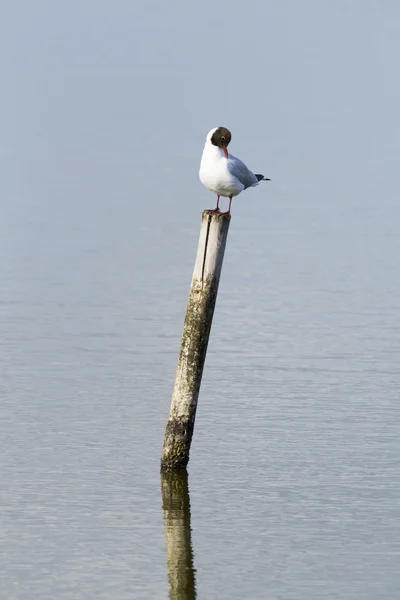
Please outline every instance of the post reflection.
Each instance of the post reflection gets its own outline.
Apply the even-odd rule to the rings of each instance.
[[[195,570],[193,564],[193,552],[191,538],[191,525],[190,502],[187,471],[176,473],[161,473],[161,485],[165,530],[167,542],[167,559],[170,590],[169,600],[196,600],[195,577]]]

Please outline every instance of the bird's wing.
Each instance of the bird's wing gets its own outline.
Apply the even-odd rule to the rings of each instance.
[[[242,161],[233,155],[229,154],[228,161],[228,169],[231,175],[236,177],[244,186],[244,189],[258,184],[258,179],[247,167]]]

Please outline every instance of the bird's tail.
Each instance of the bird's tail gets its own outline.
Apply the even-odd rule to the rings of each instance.
[[[265,177],[263,176],[265,175],[259,174],[255,174],[255,178],[256,177],[258,181],[270,181],[270,179]]]

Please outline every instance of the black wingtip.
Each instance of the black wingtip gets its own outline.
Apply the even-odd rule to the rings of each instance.
[[[255,174],[256,177],[258,181],[270,181],[270,179],[265,177],[261,174]]]

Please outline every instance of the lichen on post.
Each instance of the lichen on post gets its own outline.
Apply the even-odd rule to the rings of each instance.
[[[218,289],[230,219],[221,213],[205,210],[203,215],[196,261],[192,279],[185,321],[175,383],[169,416],[165,434],[161,463],[162,470],[170,470],[186,468],[189,460],[189,455],[194,426],[198,398]]]

